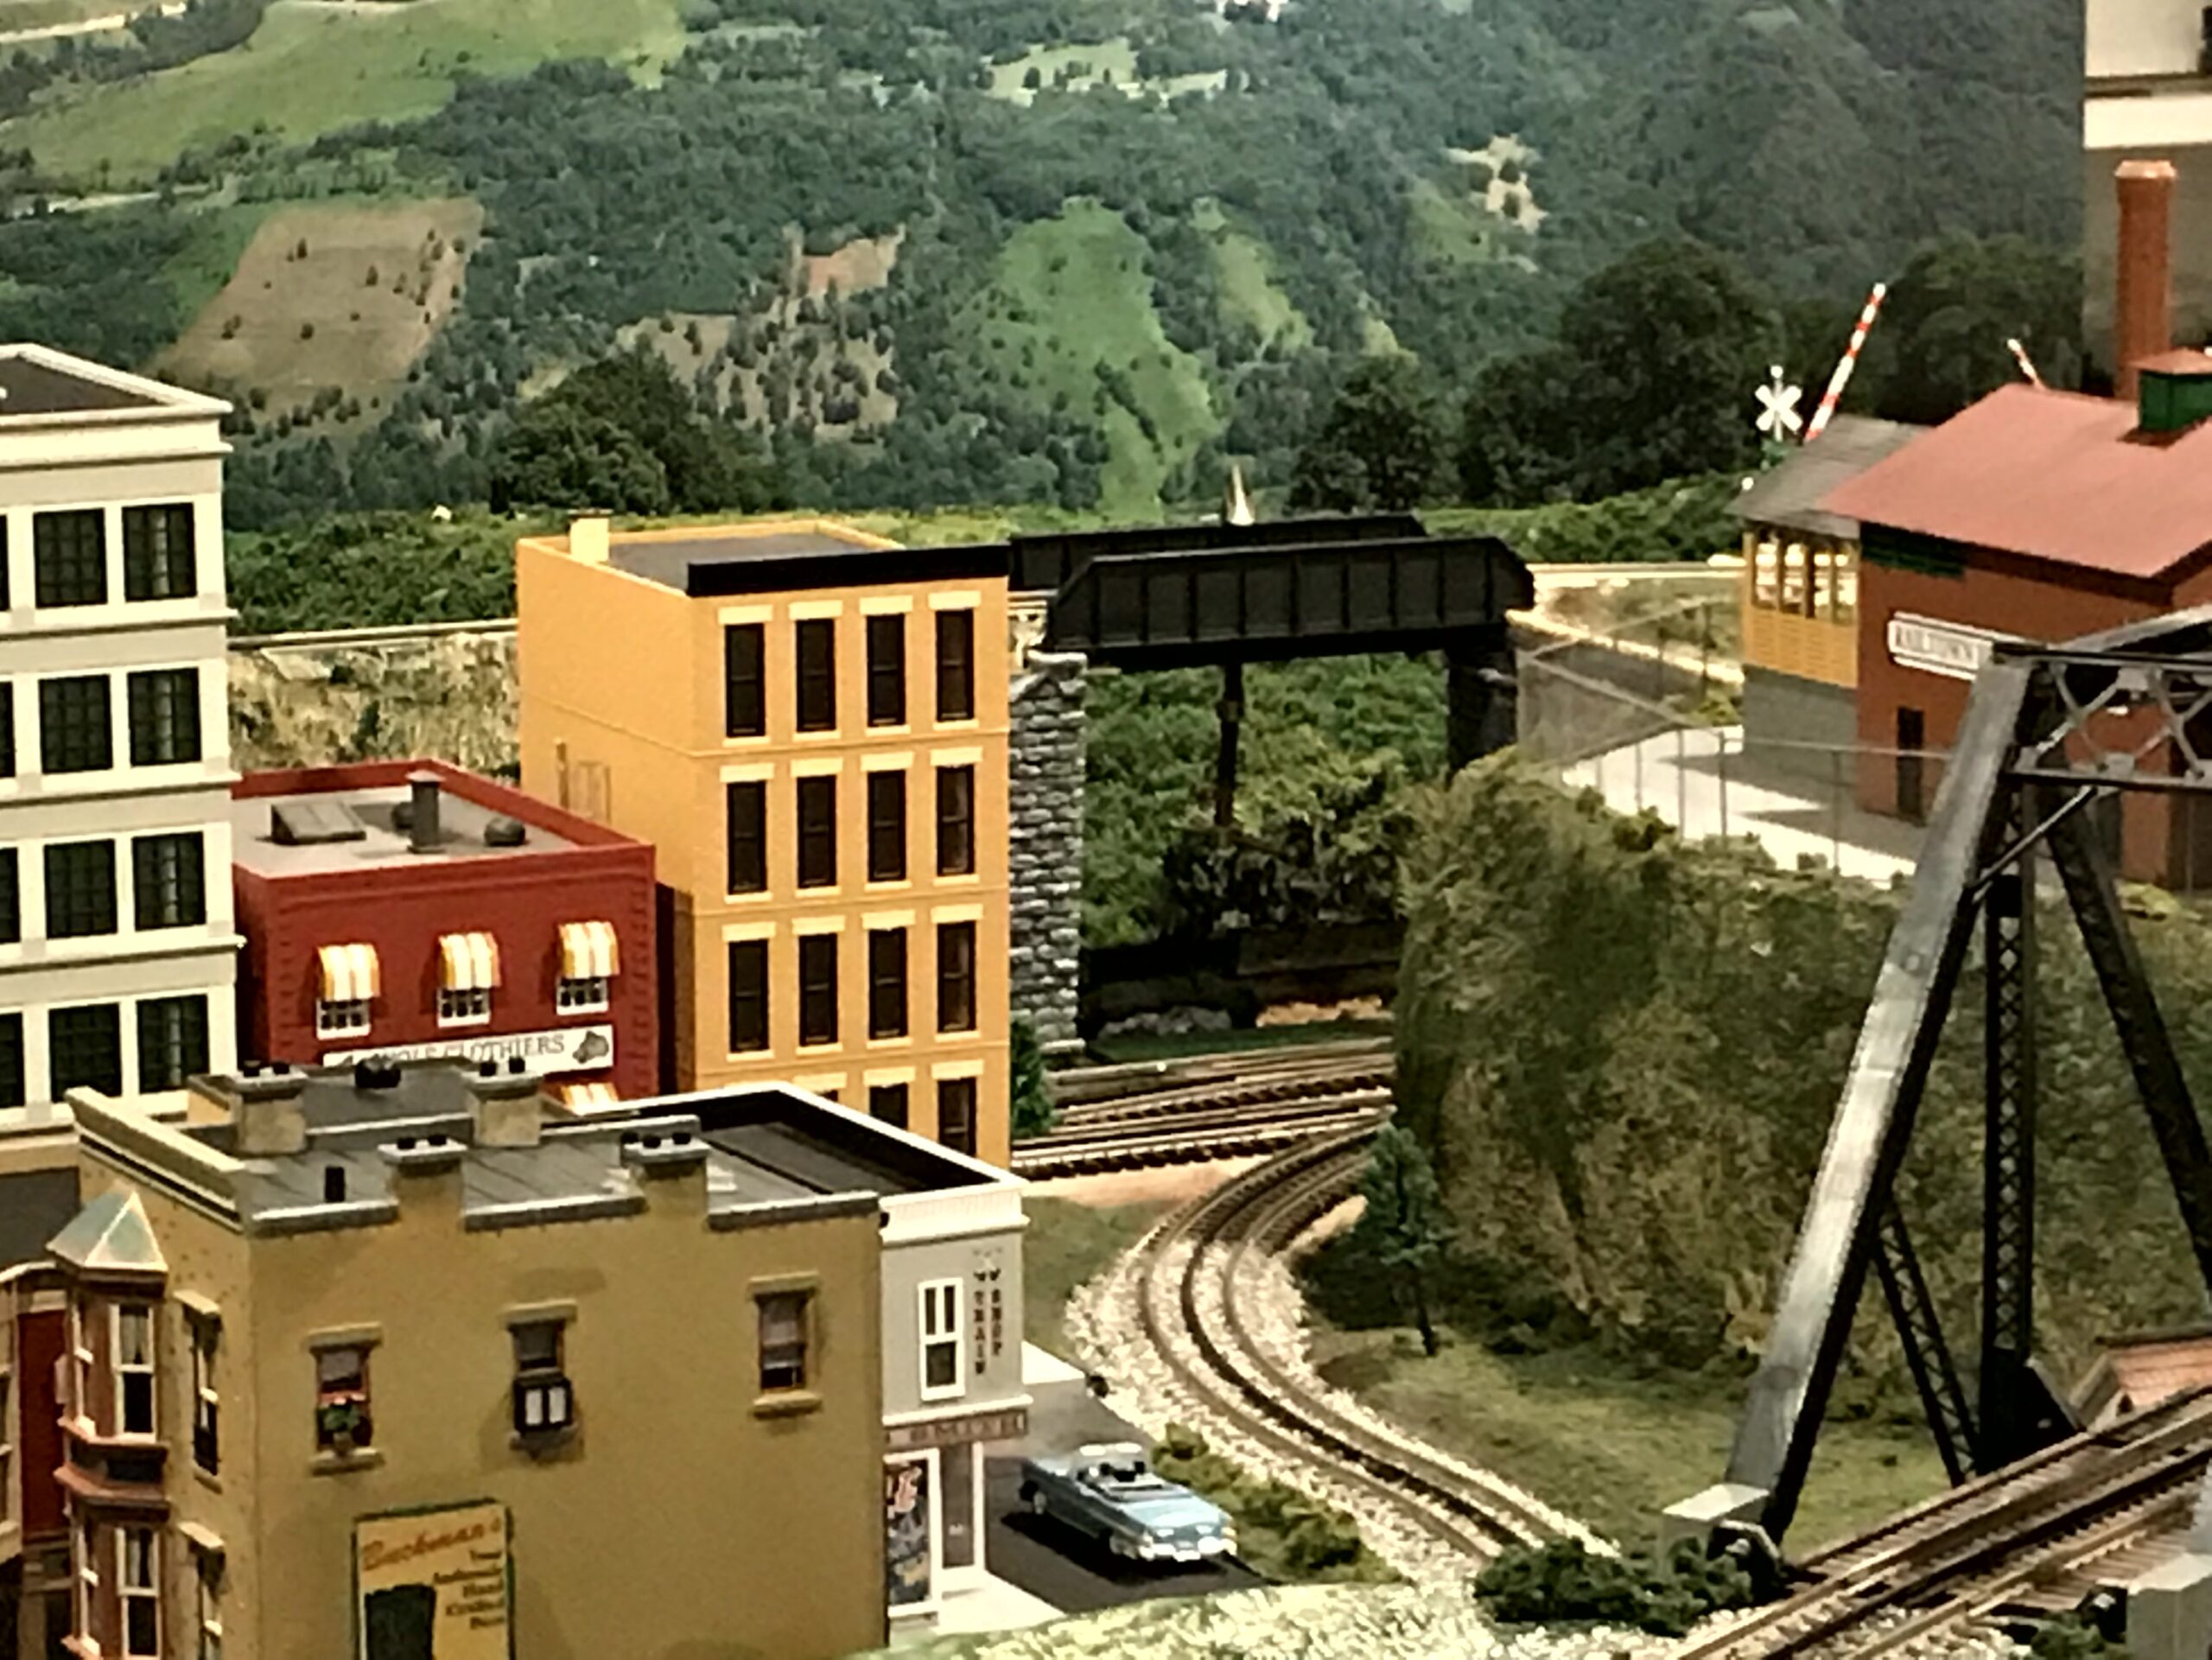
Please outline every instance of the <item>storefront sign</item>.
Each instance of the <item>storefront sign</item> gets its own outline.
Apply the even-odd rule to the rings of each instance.
[[[416,1043],[369,1047],[327,1053],[321,1057],[324,1065],[345,1065],[365,1060],[410,1061],[447,1059],[471,1066],[490,1060],[504,1067],[511,1059],[519,1058],[530,1072],[555,1074],[607,1069],[614,1063],[614,1028],[611,1024],[517,1034],[480,1034]]]
[[[363,1660],[512,1660],[512,1580],[508,1516],[502,1504],[481,1503],[453,1508],[365,1517],[355,1523],[354,1537],[359,1651]]]
[[[1018,1440],[1027,1434],[1027,1409],[1017,1408],[975,1415],[886,1426],[887,1448],[894,1452],[976,1442]]]
[[[1949,677],[1971,681],[1987,661],[1994,644],[2018,637],[1902,613],[1891,615],[1887,625],[1887,647],[1891,658],[1899,666]]]
[[[935,1460],[926,1457],[887,1462],[885,1468],[887,1600],[893,1611],[929,1603],[932,1598],[933,1549],[931,1481]]]

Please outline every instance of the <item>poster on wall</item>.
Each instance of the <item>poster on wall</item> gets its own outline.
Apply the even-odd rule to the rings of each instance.
[[[512,1660],[510,1526],[505,1506],[486,1501],[461,1506],[361,1517],[354,1530],[359,1660]]]
[[[931,1598],[931,1461],[925,1459],[887,1462],[885,1467],[887,1596],[889,1606],[894,1610],[927,1603]]]

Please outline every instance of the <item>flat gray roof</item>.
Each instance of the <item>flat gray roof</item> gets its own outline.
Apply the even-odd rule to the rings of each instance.
[[[1920,426],[1864,417],[1839,415],[1815,442],[1796,448],[1730,504],[1731,513],[1744,520],[1844,539],[1857,538],[1860,529],[1858,520],[1820,509],[1818,504],[1829,492],[1858,475],[1928,429]]]
[[[70,1223],[79,1209],[77,1172],[73,1169],[28,1172],[0,1177],[0,1269],[45,1257],[48,1243]]]
[[[156,400],[115,385],[73,374],[21,356],[0,356],[0,416],[90,412],[160,407]]]
[[[622,572],[688,593],[692,565],[722,565],[818,557],[831,558],[871,553],[878,550],[813,531],[762,535],[715,534],[710,531],[694,537],[627,541],[617,537],[610,542],[608,563]]]
[[[407,832],[394,824],[394,811],[411,799],[410,788],[403,785],[232,798],[233,862],[257,874],[273,875],[365,871],[401,863],[456,860],[498,860],[574,848],[579,844],[537,824],[526,824],[524,842],[511,848],[487,845],[483,833],[493,818],[504,816],[446,787],[440,792],[441,841],[436,852],[416,853],[410,849]],[[334,804],[348,809],[365,830],[362,839],[293,845],[277,843],[272,834],[272,811],[285,805]]]

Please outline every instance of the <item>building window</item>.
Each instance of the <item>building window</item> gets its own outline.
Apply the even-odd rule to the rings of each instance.
[[[90,1305],[83,1296],[73,1296],[69,1304],[70,1340],[72,1362],[69,1409],[76,1421],[90,1428],[92,1425],[91,1385],[93,1359],[90,1345]]]
[[[319,970],[316,1025],[319,1037],[328,1038],[359,1035],[370,1030],[372,1002],[378,995],[380,965],[374,946],[365,944],[325,944],[317,949]]]
[[[46,932],[49,938],[70,938],[111,934],[118,931],[114,843],[104,840],[48,844],[44,850]]]
[[[22,1014],[17,1011],[0,1014],[0,1106],[22,1106],[27,1100]]]
[[[937,1085],[938,1142],[950,1149],[972,1157],[976,1153],[977,1081],[973,1078],[940,1080]]]
[[[906,774],[901,771],[880,771],[867,773],[868,829],[868,880],[873,882],[902,881],[906,876]]]
[[[76,1535],[76,1552],[74,1632],[82,1651],[96,1654],[99,1651],[94,1633],[94,1621],[99,1600],[100,1577],[97,1568],[99,1531],[90,1519],[80,1520]]]
[[[12,682],[0,682],[0,778],[14,778],[16,773],[16,759]],[[4,561],[4,548],[0,546],[0,561]],[[0,544],[4,544],[4,533],[0,533]]]
[[[326,1453],[363,1449],[372,1444],[367,1347],[357,1344],[323,1348],[315,1352],[316,1382],[315,1426],[318,1447]]]
[[[910,1114],[910,1086],[903,1083],[870,1086],[868,1097],[870,1116],[876,1120],[902,1129],[907,1128]]]
[[[103,604],[108,596],[102,509],[37,513],[34,524],[35,596],[40,608]]]
[[[798,667],[797,704],[797,728],[802,732],[830,731],[836,727],[835,647],[835,621],[828,619],[810,619],[796,623]]]
[[[463,989],[441,988],[438,995],[438,1021],[441,1026],[470,1026],[487,1023],[492,1016],[490,988],[476,987]]]
[[[22,936],[17,851],[13,848],[0,849],[0,943],[19,943]]]
[[[563,1369],[564,1321],[556,1319],[518,1322],[511,1328],[517,1371],[513,1386],[513,1423],[517,1434],[537,1435],[564,1431],[574,1426],[573,1390]]]
[[[920,1323],[921,1396],[925,1400],[958,1395],[963,1389],[960,1363],[963,1282],[957,1279],[923,1282],[919,1288]]]
[[[785,1292],[760,1296],[756,1301],[759,1326],[760,1388],[762,1394],[802,1390],[808,1386],[807,1323],[810,1297],[805,1292]]]
[[[866,619],[868,723],[873,727],[901,726],[906,722],[906,617],[903,614],[873,615]]]
[[[493,1015],[493,994],[501,977],[497,939],[489,932],[474,932],[439,937],[440,973],[437,1017],[441,1027],[474,1026],[487,1023]]]
[[[194,1397],[194,1460],[197,1467],[211,1475],[219,1472],[219,1398],[217,1383],[217,1344],[220,1327],[213,1319],[194,1318],[190,1326]]]
[[[768,1049],[768,973],[769,942],[761,939],[731,942],[728,947],[729,1022],[729,1050],[734,1054]]]
[[[970,875],[976,870],[974,826],[975,768],[971,766],[940,766],[936,773],[938,837],[937,870],[940,876]]]
[[[938,1029],[941,1032],[967,1032],[976,1028],[976,925],[972,920],[942,924],[938,926]]]
[[[200,994],[142,999],[137,1007],[139,1050],[139,1087],[142,1092],[153,1093],[181,1089],[188,1078],[207,1073],[209,1068],[209,1027],[207,998]]]
[[[122,516],[126,601],[137,601],[192,597],[196,592],[194,512],[189,505],[180,504],[125,508]]]
[[[142,931],[201,925],[207,921],[203,837],[198,831],[136,837],[133,842],[136,926]]]
[[[370,1003],[365,1000],[344,1000],[340,1001],[318,1001],[316,1008],[316,1030],[319,1038],[334,1038],[364,1034],[371,1030]]]
[[[764,892],[766,888],[766,783],[758,780],[733,782],[726,785],[727,892],[733,894]]]
[[[971,721],[975,718],[974,611],[966,609],[940,611],[935,614],[937,652],[937,719],[940,723]]]
[[[112,1097],[121,1095],[123,1087],[120,1046],[120,1010],[112,1003],[53,1008],[48,1013],[51,1097],[59,1102],[71,1088],[86,1087]]]
[[[800,887],[834,887],[837,881],[836,820],[837,778],[834,775],[803,777],[796,780],[798,824],[798,884]]]
[[[129,1657],[160,1656],[160,1582],[156,1532],[153,1528],[133,1526],[120,1529],[122,1654]]]
[[[221,1660],[222,1642],[218,1563],[213,1555],[203,1554],[199,1556],[196,1574],[198,1623],[200,1633],[197,1660]]]
[[[132,672],[126,677],[131,765],[136,766],[169,765],[198,761],[202,756],[197,670],[184,669]]]
[[[907,959],[907,931],[903,928],[872,929],[868,934],[869,986],[868,1036],[873,1040],[903,1038],[908,1034]]]
[[[724,630],[726,735],[732,737],[755,737],[766,735],[765,658],[765,629],[761,624],[727,625]]]
[[[141,1305],[118,1305],[112,1310],[113,1370],[118,1434],[149,1437],[156,1433],[155,1408],[156,1396],[152,1308]]]
[[[611,982],[605,977],[591,976],[573,977],[564,976],[558,981],[556,989],[556,1008],[563,1014],[603,1012],[611,1007]]]
[[[1780,548],[1774,537],[1762,537],[1755,544],[1752,553],[1753,603],[1761,608],[1772,609],[1777,607]]]
[[[64,773],[108,770],[114,765],[109,678],[103,675],[47,678],[40,683],[41,717],[41,766],[45,773]]]
[[[800,992],[799,1043],[803,1046],[834,1045],[838,1040],[838,936],[833,932],[804,935],[798,940]]]

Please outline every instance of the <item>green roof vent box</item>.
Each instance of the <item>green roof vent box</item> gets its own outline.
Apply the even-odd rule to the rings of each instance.
[[[2139,362],[2139,429],[2146,433],[2176,433],[2189,428],[2212,415],[2212,353],[2177,349]]]

